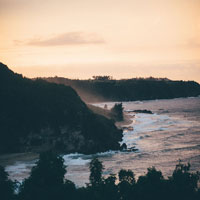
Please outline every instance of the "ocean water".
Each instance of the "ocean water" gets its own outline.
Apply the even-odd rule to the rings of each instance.
[[[171,175],[179,159],[184,163],[190,162],[191,166],[191,171],[200,171],[200,97],[196,97],[194,98],[182,98],[167,100],[136,101],[132,102],[123,102],[124,110],[127,111],[142,109],[152,110],[153,114],[133,113],[129,113],[133,121],[129,126],[133,127],[132,131],[125,130],[123,134],[123,140],[127,145],[129,147],[135,147],[139,150],[135,152],[128,152],[112,151],[90,155],[85,155],[76,153],[64,155],[65,164],[67,168],[66,178],[73,181],[78,186],[83,186],[89,182],[89,163],[93,157],[97,157],[102,161],[105,168],[103,174],[105,176],[118,173],[120,169],[131,169],[137,177],[146,173],[147,168],[154,166],[159,170],[161,170],[166,177]],[[6,167],[6,171],[8,172],[11,178],[21,181],[26,177],[28,177],[32,166],[34,166],[35,160],[25,162],[19,161],[12,165]],[[106,103],[110,109],[114,104],[113,102],[94,104],[103,108]]]

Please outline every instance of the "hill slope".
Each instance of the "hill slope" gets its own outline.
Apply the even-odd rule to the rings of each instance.
[[[114,101],[127,101],[144,100],[163,99],[167,99],[183,97],[187,97],[196,96],[200,95],[200,85],[193,81],[174,81],[167,79],[146,78],[146,79],[142,78],[138,78],[119,80],[113,80],[106,76],[104,77],[97,77],[92,80],[73,80],[65,78],[58,77],[50,78],[45,78],[47,81],[61,84],[68,85],[75,89],[84,101],[89,102]]]
[[[122,137],[122,132],[116,128],[113,122],[100,115],[94,114],[85,104],[71,87],[47,82],[43,80],[32,80],[22,77],[22,75],[16,74],[10,70],[4,64],[0,63],[0,153],[26,151],[42,151],[52,149],[63,152],[73,152],[92,153],[100,151],[105,151],[111,149],[119,149],[119,144],[118,143]]]

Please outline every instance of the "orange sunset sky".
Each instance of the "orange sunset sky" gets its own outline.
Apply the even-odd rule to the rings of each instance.
[[[47,76],[58,76],[83,79],[92,77],[94,75],[111,75],[115,78],[147,77],[151,76],[158,77],[167,77],[174,80],[180,79],[185,80],[194,80],[200,82],[200,0],[0,0],[0,61],[9,66],[11,69],[28,77]]]

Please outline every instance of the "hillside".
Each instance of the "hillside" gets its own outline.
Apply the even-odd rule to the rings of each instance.
[[[35,151],[39,152],[51,149],[61,152],[72,152],[91,153],[113,149],[118,149],[119,145],[118,142],[122,139],[122,134],[121,130],[118,130],[112,121],[100,115],[93,113],[71,87],[47,82],[39,79],[35,80],[31,80],[13,72],[4,64],[0,63],[0,153],[13,152],[18,152]]]
[[[194,97],[200,95],[200,86],[197,82],[191,81],[174,81],[164,78],[159,79],[150,77],[145,79],[143,78],[139,78],[116,80],[112,79],[107,76],[98,76],[93,79],[85,80],[73,80],[65,78],[58,77],[50,78],[43,78],[47,81],[66,85],[70,86],[75,89],[84,101],[89,102],[115,101],[129,101],[144,100],[163,99],[167,99],[183,97]]]

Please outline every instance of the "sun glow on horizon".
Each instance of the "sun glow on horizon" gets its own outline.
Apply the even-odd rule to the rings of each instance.
[[[194,80],[200,82],[200,0],[171,0],[167,1],[163,0],[124,0],[113,0],[107,1],[87,0],[83,1],[79,0],[60,0],[56,1],[50,0],[43,1],[35,0],[0,0],[0,25],[2,29],[0,39],[0,61],[4,63],[14,71],[29,77],[48,76],[61,76],[71,78],[89,78],[93,75],[110,75],[116,78],[147,77],[151,76],[158,77],[166,77],[173,79]]]

